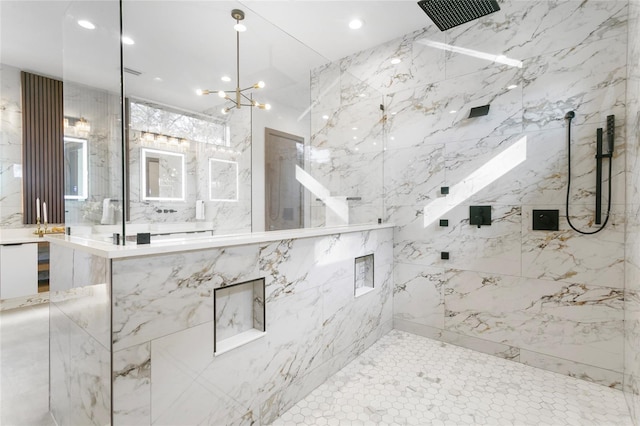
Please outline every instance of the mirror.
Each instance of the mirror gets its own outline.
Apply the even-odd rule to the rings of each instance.
[[[65,179],[64,198],[74,200],[86,200],[88,197],[88,163],[87,140],[64,136],[64,167]]]
[[[185,156],[181,153],[170,152],[146,148],[141,148],[141,186],[144,190],[141,192],[143,201],[185,201]]]
[[[238,202],[238,162],[232,161],[209,158],[209,187],[210,201],[215,201]]]

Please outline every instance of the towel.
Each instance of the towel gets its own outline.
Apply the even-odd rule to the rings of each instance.
[[[114,221],[113,212],[111,208],[111,199],[106,197],[103,201],[101,224],[107,225],[108,224],[113,224]]]

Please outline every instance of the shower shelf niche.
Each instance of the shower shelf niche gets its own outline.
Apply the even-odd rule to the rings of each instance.
[[[261,278],[217,288],[214,291],[214,355],[217,356],[262,337],[266,334],[265,313],[265,278]]]
[[[354,296],[359,297],[374,290],[374,255],[372,254],[367,255],[355,258]]]

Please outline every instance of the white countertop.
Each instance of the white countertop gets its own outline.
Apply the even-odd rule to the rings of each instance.
[[[32,228],[2,229],[0,231],[0,245],[20,244],[33,243],[44,242],[48,241],[43,237],[40,237],[33,233],[37,229],[34,227]],[[50,234],[53,235],[58,235],[56,234]]]
[[[127,241],[125,245],[115,245],[107,242],[103,242],[85,237],[61,235],[48,235],[44,238],[53,244],[58,244],[68,247],[88,252],[94,255],[111,259],[134,257],[206,249],[291,239],[305,238],[344,233],[390,228],[395,226],[389,222],[384,224],[369,224],[323,228],[312,228],[227,235],[201,237],[197,236],[153,241],[149,244],[141,245]]]

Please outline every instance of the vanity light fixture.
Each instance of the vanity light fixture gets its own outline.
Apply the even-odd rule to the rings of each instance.
[[[260,81],[246,88],[240,89],[240,82],[239,59],[240,53],[239,42],[240,32],[246,31],[246,27],[239,22],[244,19],[245,15],[243,11],[238,9],[233,9],[231,13],[232,18],[236,20],[234,27],[236,31],[236,89],[232,91],[197,90],[199,95],[208,95],[216,92],[220,97],[232,102],[231,106],[222,108],[221,113],[226,114],[231,110],[235,108],[240,109],[242,106],[257,107],[264,110],[272,109],[270,104],[262,104],[243,93],[252,89],[259,89],[265,86],[264,82]],[[228,94],[233,94],[233,97]]]
[[[84,137],[86,138],[89,134],[91,130],[91,127],[88,121],[84,118],[64,117],[63,121],[64,131],[65,135],[71,136]]]

